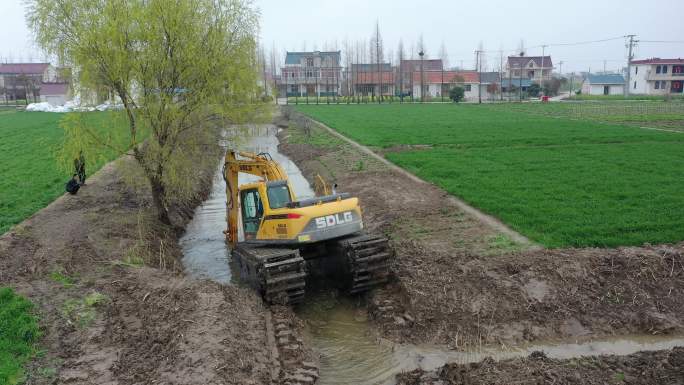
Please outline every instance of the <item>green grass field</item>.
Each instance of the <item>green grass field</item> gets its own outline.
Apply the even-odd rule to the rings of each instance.
[[[579,120],[596,121],[608,123],[613,123],[643,127],[660,128],[678,131],[684,131],[684,102],[678,101],[669,102],[657,101],[643,101],[639,102],[621,100],[623,101],[544,103],[516,103],[495,105],[500,109],[516,111],[537,115],[541,115]]]
[[[45,206],[64,193],[64,187],[71,173],[59,167],[55,153],[64,140],[64,130],[58,125],[68,114],[33,112],[16,112],[16,110],[0,110],[0,164],[2,168],[2,182],[0,186],[0,234],[5,233],[11,226],[20,222]],[[115,124],[125,124],[121,112],[94,112],[84,114],[84,122],[96,132],[103,132]],[[87,172],[90,176],[106,162],[115,158],[118,154],[111,150],[104,150],[97,159],[87,159]],[[126,138],[118,139],[121,145],[128,143]]]
[[[366,105],[362,106],[298,106],[299,110],[325,123],[351,138],[372,147],[389,148],[402,145],[429,145],[433,147],[416,149],[401,147],[386,154],[388,159],[502,220],[518,231],[547,247],[640,245],[647,242],[654,243],[676,242],[684,238],[684,135],[613,124],[548,117],[529,111],[518,111],[496,105]]]
[[[17,295],[9,288],[0,288],[0,384],[16,384],[22,382],[23,372],[22,367],[35,353],[34,344],[40,336],[37,319],[33,313],[33,306],[31,302]]]

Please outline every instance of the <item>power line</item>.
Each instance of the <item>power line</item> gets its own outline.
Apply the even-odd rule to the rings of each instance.
[[[668,41],[646,40],[640,40],[640,42],[645,43],[665,43],[680,44],[684,44],[684,41]]]

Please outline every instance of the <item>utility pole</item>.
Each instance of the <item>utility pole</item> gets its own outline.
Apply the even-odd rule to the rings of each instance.
[[[503,101],[503,93],[502,89],[503,81],[503,52],[501,49],[500,54],[500,62],[499,73],[499,77],[500,87],[499,85],[500,100]]]
[[[563,61],[559,61],[559,73],[562,78],[563,72],[562,74],[562,69]]]
[[[421,51],[419,52],[420,60],[420,87],[421,85],[420,94],[420,100],[422,104],[424,101],[424,66],[423,64],[424,52],[421,48]]]
[[[629,38],[628,54],[627,73],[627,79],[626,84],[624,88],[624,95],[627,96],[630,94],[631,74],[631,63],[633,59],[633,50],[634,44],[639,41],[633,39],[637,35],[631,34],[630,35],[625,36]]]
[[[544,84],[543,86],[544,76],[544,72],[543,74],[544,68],[544,64],[545,48],[548,46],[546,45],[542,45],[542,51],[541,64],[540,83],[540,87],[542,90],[542,97],[544,94],[543,90]]]
[[[482,103],[481,92],[481,55],[482,51],[480,50],[476,50],[476,68],[478,72],[478,103],[480,104]]]

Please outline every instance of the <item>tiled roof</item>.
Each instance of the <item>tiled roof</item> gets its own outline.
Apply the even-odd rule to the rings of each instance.
[[[423,59],[423,71],[441,71],[443,68],[443,64],[441,59]],[[421,59],[410,59],[408,60],[402,60],[401,63],[402,71],[411,71],[412,66],[416,71],[420,71]]]
[[[40,90],[40,95],[66,95],[68,92],[68,84],[64,83],[41,83]]]
[[[378,63],[362,63],[360,64],[351,64],[351,72],[369,72],[378,71]],[[390,63],[381,63],[380,66],[382,71],[392,71],[392,67]]]
[[[333,56],[334,60],[339,61],[340,55],[340,51],[321,52],[317,51],[313,51],[309,52],[287,52],[285,62],[286,65],[293,65],[300,64],[302,58],[310,56],[319,56],[324,57],[329,56]]]
[[[508,56],[508,62],[509,68],[527,67],[530,61],[534,61],[535,65],[538,67],[542,67],[542,56]],[[551,56],[543,56],[543,64],[544,68],[553,67]]]
[[[498,72],[484,72],[480,73],[480,76],[482,83],[499,83],[500,81],[500,73]]]
[[[679,58],[675,59],[668,59],[654,58],[650,58],[652,59],[638,60],[634,60],[630,63],[635,64],[684,64],[684,59]]]
[[[424,80],[426,84],[434,84],[458,82],[459,83],[478,83],[479,79],[477,71],[424,71]],[[420,71],[413,71],[413,80],[414,84],[420,84],[421,79],[421,75]]]
[[[4,63],[0,65],[0,73],[5,74],[42,74],[49,65],[49,63]]]
[[[625,80],[623,76],[619,74],[603,74],[599,75],[589,74],[586,80],[591,84],[624,84]]]

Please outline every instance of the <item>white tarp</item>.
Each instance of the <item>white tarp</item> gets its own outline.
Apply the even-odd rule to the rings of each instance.
[[[95,107],[89,106],[80,106],[78,99],[73,101],[68,101],[62,106],[54,106],[47,102],[33,103],[29,104],[26,108],[27,111],[42,112],[53,112],[57,113],[76,112],[107,111],[108,110],[119,110],[123,109],[123,104],[115,104],[108,102],[102,104]]]

